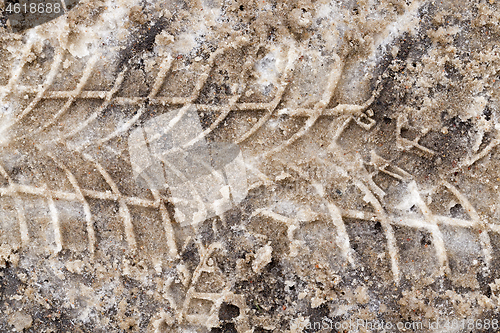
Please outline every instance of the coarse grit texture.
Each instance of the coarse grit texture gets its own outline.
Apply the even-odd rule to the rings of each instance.
[[[44,17],[7,15],[8,0],[1,3],[0,26],[0,332],[340,332],[495,332],[500,320],[500,97],[500,5],[498,1],[256,0],[84,0],[65,4],[61,14]],[[342,328],[334,324],[352,322],[364,324]],[[368,327],[367,323],[385,323],[384,329]]]

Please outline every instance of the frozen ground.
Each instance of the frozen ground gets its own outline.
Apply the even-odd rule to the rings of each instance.
[[[499,157],[500,9],[497,1],[217,1],[85,1],[67,6],[65,14],[32,24],[5,14],[0,23],[0,119],[0,331],[57,332],[311,332],[335,330],[335,323],[355,321],[392,323],[387,332],[405,331],[397,323],[408,323],[407,331],[450,332],[497,331],[500,282]],[[358,327],[353,332],[382,331]],[[448,319],[455,327],[443,327]]]

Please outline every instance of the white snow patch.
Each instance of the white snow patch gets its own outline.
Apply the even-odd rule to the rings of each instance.
[[[263,268],[272,261],[272,248],[269,244],[257,250],[255,258],[252,264],[252,268],[255,273],[260,273]]]

